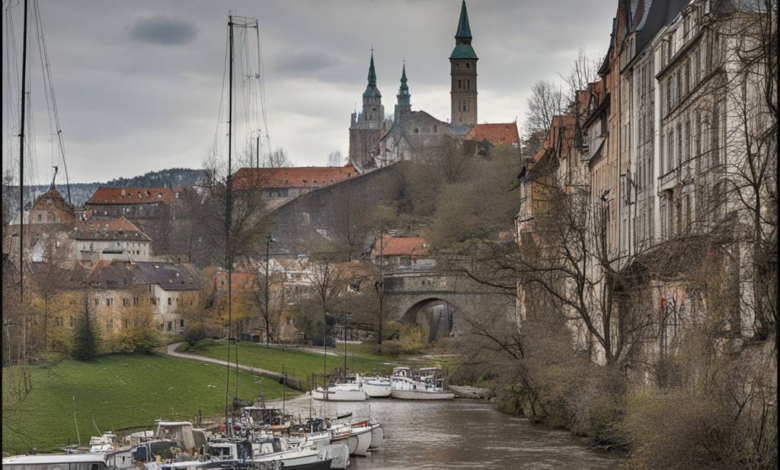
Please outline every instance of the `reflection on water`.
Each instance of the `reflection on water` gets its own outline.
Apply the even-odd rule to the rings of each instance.
[[[355,418],[364,419],[370,416],[379,420],[385,429],[385,447],[367,457],[352,456],[350,468],[365,470],[434,468],[439,469],[455,469],[588,470],[619,470],[622,466],[622,459],[618,456],[591,451],[579,440],[564,431],[556,431],[533,425],[526,419],[505,415],[496,411],[491,403],[461,400],[434,402],[416,402],[385,399],[375,399],[364,402],[336,403],[310,402],[309,397],[305,396],[287,402],[287,412],[304,417],[333,416],[353,411]]]

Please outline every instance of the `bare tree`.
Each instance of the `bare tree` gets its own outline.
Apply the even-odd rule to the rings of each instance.
[[[549,81],[541,80],[532,85],[531,94],[527,101],[528,108],[523,132],[524,140],[523,144],[525,153],[532,155],[538,151],[552,124],[554,116],[564,114],[566,104],[561,87]]]
[[[342,165],[342,155],[340,151],[336,150],[329,153],[328,158],[328,166],[333,167],[337,167]]]

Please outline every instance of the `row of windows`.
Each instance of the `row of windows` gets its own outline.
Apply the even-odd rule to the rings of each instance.
[[[694,90],[701,81],[704,75],[713,70],[713,57],[717,59],[720,57],[720,36],[716,30],[711,37],[709,47],[701,46],[696,49],[692,54],[693,58],[688,57],[682,65],[677,68],[677,70],[666,79],[665,86],[661,87],[662,96],[661,101],[664,107],[662,115],[666,116],[675,109],[690,92]],[[703,68],[702,66],[703,58],[705,63]]]
[[[149,297],[150,303],[153,305],[162,305],[160,297]],[[111,307],[114,305],[114,300],[112,297],[104,298],[105,307]],[[130,307],[130,298],[122,298],[122,307]],[[132,299],[132,306],[138,306],[140,302],[139,296]],[[174,303],[174,297],[167,297],[167,304],[171,307]],[[182,302],[190,306],[194,305],[194,299],[188,299],[188,302]],[[94,306],[99,306],[100,302],[98,298],[93,298]],[[175,302],[176,306],[180,305],[180,298],[176,297]]]
[[[55,317],[54,322],[56,326],[61,327],[65,325],[64,317]],[[114,323],[114,319],[106,319],[105,322],[106,329],[113,329],[115,324]],[[129,328],[130,324],[129,319],[124,319],[122,323],[124,328]],[[75,324],[75,319],[71,316],[69,319],[69,326],[74,328]],[[167,331],[172,331],[173,321],[167,321]],[[178,321],[179,329],[184,328],[184,319],[179,319]],[[162,331],[165,324],[160,324],[158,328]]]
[[[470,90],[471,88],[471,80],[470,78],[466,79],[460,79],[460,77],[457,81],[458,85],[457,88],[460,90]]]
[[[721,122],[724,117],[716,99],[714,103],[711,117],[698,110],[693,112],[693,124],[691,120],[691,113],[685,116],[674,125],[669,126],[667,133],[661,135],[660,160],[662,175],[677,168],[680,164],[695,158],[696,162],[696,172],[699,173],[709,167],[714,167],[720,163],[721,148]],[[705,132],[710,135],[709,149],[705,149],[705,143],[706,137]]]

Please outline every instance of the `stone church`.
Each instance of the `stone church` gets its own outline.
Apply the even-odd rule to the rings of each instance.
[[[480,133],[472,131],[488,124],[478,125],[477,56],[471,44],[472,36],[465,0],[462,4],[455,40],[455,47],[450,55],[451,113],[449,121],[442,121],[424,111],[413,111],[405,66],[403,66],[397,100],[392,117],[385,117],[380,93],[376,85],[376,73],[372,51],[368,77],[368,85],[363,95],[363,113],[353,113],[350,129],[349,161],[360,171],[388,165],[403,160],[409,160],[423,157],[426,152],[442,147],[448,138],[463,140]],[[515,128],[513,135],[517,136],[516,123],[504,125]],[[513,143],[511,136],[509,141],[500,143]]]

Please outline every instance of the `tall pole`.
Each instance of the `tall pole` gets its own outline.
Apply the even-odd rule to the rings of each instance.
[[[270,318],[269,304],[269,300],[270,294],[269,289],[270,267],[269,269],[270,251],[270,245],[272,238],[269,233],[267,236],[266,250],[265,269],[265,315],[267,319]],[[268,321],[266,321],[266,344],[269,345],[270,343],[270,334]],[[259,136],[258,138],[258,144],[259,142]]]
[[[23,309],[24,297],[24,281],[23,277],[24,265],[24,158],[25,136],[26,95],[27,50],[28,12],[28,0],[24,0],[23,48],[22,69],[21,101],[20,141],[20,173],[19,177],[20,185],[20,229],[19,246],[20,294],[21,305]],[[26,330],[26,317],[23,326]]]
[[[345,289],[344,302],[344,360],[344,378],[345,384],[347,379],[347,293],[349,288]]]
[[[256,144],[256,164],[257,168],[260,168],[260,132],[258,129],[258,132]]]
[[[234,40],[232,15],[229,15],[229,54],[230,58],[229,63],[229,96],[228,119],[228,170],[226,182],[226,207],[225,230],[225,252],[228,277],[228,325],[227,380],[225,400],[225,418],[226,432],[229,436],[231,433],[229,422],[229,390],[230,368],[230,347],[232,323],[232,255],[230,247],[230,237],[232,217],[232,115],[233,96],[232,98],[234,50]]]

